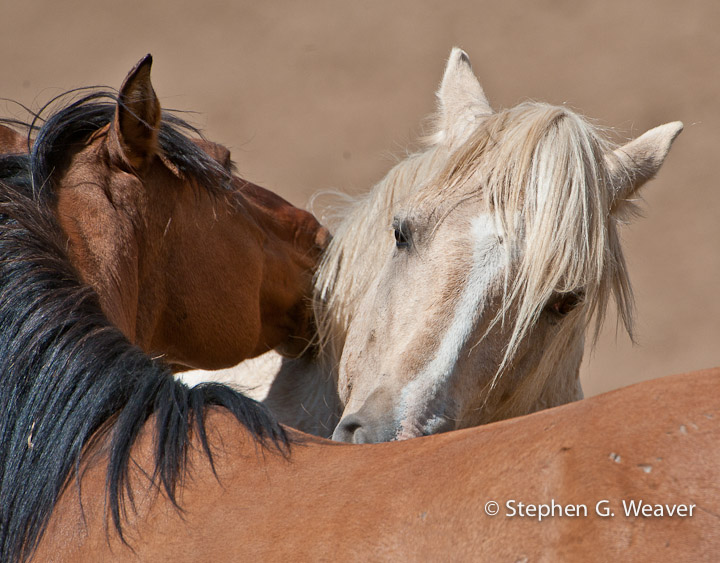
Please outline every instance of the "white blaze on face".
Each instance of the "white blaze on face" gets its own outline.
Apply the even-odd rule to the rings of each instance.
[[[472,261],[465,279],[465,284],[455,305],[453,313],[439,346],[432,354],[432,360],[402,389],[399,416],[401,423],[398,439],[414,437],[422,430],[429,433],[446,421],[442,416],[432,416],[432,412],[443,412],[445,399],[443,395],[463,349],[471,336],[488,299],[490,291],[507,266],[507,257],[502,242],[500,230],[492,214],[483,214],[471,220]]]

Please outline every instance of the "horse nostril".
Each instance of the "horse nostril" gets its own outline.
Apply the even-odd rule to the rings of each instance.
[[[356,415],[350,415],[339,422],[333,434],[332,440],[350,443],[365,443],[362,420]]]
[[[344,427],[346,431],[350,433],[354,433],[357,429],[361,428],[362,425],[356,422],[354,423],[350,423],[345,425]]]

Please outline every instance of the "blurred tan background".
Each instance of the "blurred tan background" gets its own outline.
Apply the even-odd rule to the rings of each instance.
[[[0,95],[37,108],[52,96],[75,86],[98,85],[118,87],[127,72],[145,52],[154,54],[153,81],[164,107],[198,111],[192,119],[211,139],[230,146],[242,176],[270,188],[302,207],[316,190],[332,188],[350,192],[365,190],[378,180],[423,130],[423,120],[434,108],[434,93],[451,46],[465,48],[492,104],[500,109],[530,98],[568,105],[614,129],[616,140],[630,138],[666,121],[683,120],[685,127],[660,174],[645,190],[645,217],[624,230],[624,240],[638,304],[637,347],[622,332],[616,338],[613,314],[593,354],[587,354],[582,372],[587,395],[666,374],[720,365],[720,20],[720,3],[715,0],[616,0],[397,1],[168,1],[44,0],[3,5]],[[19,115],[17,107],[2,101],[0,110],[4,116]]]

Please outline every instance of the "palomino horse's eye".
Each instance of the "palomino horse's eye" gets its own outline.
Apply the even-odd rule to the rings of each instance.
[[[548,303],[546,309],[558,317],[564,317],[576,308],[580,304],[581,304],[584,298],[584,294],[581,292],[570,292],[559,294]]]
[[[410,245],[411,237],[409,229],[407,223],[404,221],[396,221],[394,225],[394,233],[396,245],[397,248],[402,249],[408,248]]]

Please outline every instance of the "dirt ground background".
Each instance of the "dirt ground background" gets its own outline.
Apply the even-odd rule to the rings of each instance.
[[[587,396],[665,374],[720,365],[720,190],[717,167],[720,163],[720,3],[715,0],[608,0],[602,3],[577,0],[353,1],[152,1],[44,0],[3,5],[0,96],[35,107],[68,88],[90,85],[118,86],[132,65],[148,51],[154,55],[153,81],[164,106],[197,111],[193,119],[211,139],[230,146],[242,176],[274,190],[301,207],[316,190],[332,188],[354,193],[373,185],[423,130],[423,120],[432,110],[445,59],[454,44],[466,50],[494,108],[507,107],[529,98],[567,105],[614,129],[617,139],[629,138],[666,121],[683,120],[685,127],[660,174],[645,190],[645,217],[624,230],[625,247],[637,298],[638,318],[636,347],[622,333],[616,336],[613,314],[593,354],[587,353],[582,373]],[[0,107],[3,116],[18,115],[16,106],[3,102]]]

